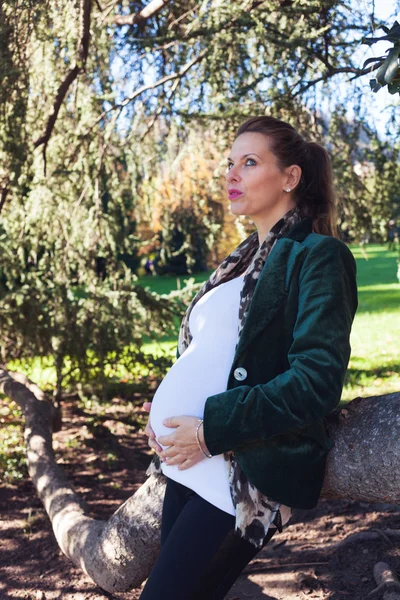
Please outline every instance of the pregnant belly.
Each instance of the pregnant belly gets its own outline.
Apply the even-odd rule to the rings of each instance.
[[[150,423],[156,437],[171,434],[176,428],[167,427],[162,423],[165,418],[185,415],[203,418],[206,399],[210,396],[226,390],[228,374],[231,363],[231,356],[220,352],[218,357],[211,353],[209,348],[206,344],[198,345],[194,339],[188,348],[171,367],[156,391],[152,401],[150,417]]]
[[[196,348],[192,346],[175,362],[157,389],[152,401],[150,416],[150,423],[156,437],[171,435],[176,428],[167,427],[161,422],[168,417],[188,416],[203,417],[205,401],[208,397],[226,388],[226,377],[220,374],[226,373],[226,369],[217,369],[218,377],[204,377],[204,370],[210,374],[215,366],[215,361],[212,369],[203,358],[201,363],[206,369],[199,369],[198,355],[194,356],[189,350]],[[211,459],[204,458],[190,468],[179,470],[177,465],[168,465],[163,462],[161,467],[164,474],[188,487],[212,504],[233,515],[235,514],[229,489],[227,470],[223,454],[214,455]],[[168,446],[158,442],[163,449]]]
[[[150,424],[156,437],[169,435],[174,432],[176,428],[170,427],[163,425],[163,420],[169,417],[177,417],[185,415],[202,418],[204,410],[204,402],[202,406],[193,406],[193,404],[186,407],[181,394],[165,395],[167,390],[158,388],[158,389],[153,399],[150,414]],[[160,442],[160,446],[165,447]]]

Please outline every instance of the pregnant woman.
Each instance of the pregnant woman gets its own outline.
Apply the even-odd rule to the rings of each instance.
[[[350,332],[357,306],[356,266],[352,253],[339,238],[330,159],[324,147],[307,141],[290,125],[271,116],[251,117],[239,127],[228,160],[226,183],[232,214],[249,216],[257,228],[220,263],[192,300],[181,323],[176,360],[157,389],[152,402],[144,405],[151,413],[145,431],[156,454],[146,472],[167,481],[162,513],[160,553],[140,595],[141,600],[222,600],[251,559],[288,522],[292,508],[315,508],[322,486],[327,455],[333,444],[326,432],[323,420],[339,403],[350,354]]]

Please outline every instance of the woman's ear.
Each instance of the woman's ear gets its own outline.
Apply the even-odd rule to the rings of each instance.
[[[300,166],[296,165],[292,165],[286,169],[285,189],[287,188],[293,191],[299,183],[302,175],[302,170]]]

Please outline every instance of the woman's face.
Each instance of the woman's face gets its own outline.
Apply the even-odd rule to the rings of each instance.
[[[294,207],[295,202],[291,194],[284,190],[289,189],[293,190],[301,175],[301,168],[295,165],[282,171],[278,168],[276,156],[270,151],[268,138],[263,134],[256,132],[247,132],[238,136],[233,143],[229,156],[226,177],[226,187],[231,206],[231,213],[239,215],[246,215],[252,217],[261,217],[279,209],[280,205],[287,205],[289,199]],[[235,194],[234,189],[242,194]]]

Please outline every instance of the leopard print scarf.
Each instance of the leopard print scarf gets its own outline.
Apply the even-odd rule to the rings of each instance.
[[[194,297],[187,309],[181,323],[178,341],[179,356],[186,350],[192,339],[189,327],[189,317],[192,309],[204,294],[221,283],[228,281],[242,274],[249,267],[245,276],[240,299],[238,331],[240,336],[248,312],[251,299],[258,279],[265,263],[276,242],[291,229],[303,217],[298,207],[293,207],[270,229],[260,247],[257,230],[251,234],[232,251],[220,264]],[[236,514],[235,527],[235,533],[247,540],[257,548],[261,548],[271,523],[275,524],[279,531],[282,531],[281,515],[279,510],[280,504],[264,495],[251,484],[237,462],[233,453],[227,452],[224,456],[228,477],[230,491]],[[145,474],[163,474],[161,469],[159,456],[155,454]],[[235,352],[239,341],[238,337]]]

